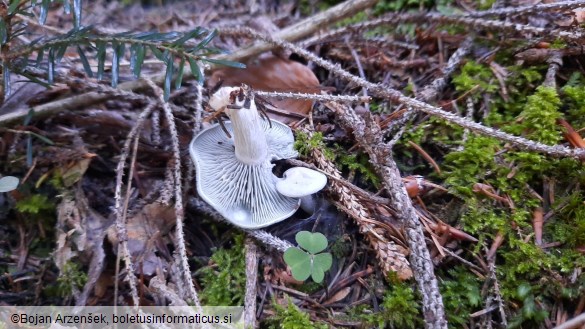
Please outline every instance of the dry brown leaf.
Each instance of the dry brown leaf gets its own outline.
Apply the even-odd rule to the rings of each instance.
[[[565,138],[571,145],[572,146],[576,148],[585,148],[585,141],[575,130],[567,121],[563,119],[558,119],[558,123],[565,128],[565,132],[563,133]]]
[[[137,273],[141,273],[149,276],[155,274],[157,267],[170,268],[168,261],[159,256],[165,254],[164,250],[161,250],[167,243],[161,239],[170,231],[175,222],[175,212],[173,206],[165,205],[158,203],[153,203],[145,206],[138,212],[128,219],[126,226],[128,239],[127,242],[129,251],[136,265]],[[113,245],[117,245],[118,241],[114,225],[108,230],[108,238]]]
[[[312,71],[306,66],[297,62],[270,55],[247,63],[247,69],[228,68],[224,68],[214,71],[208,82],[208,86],[215,86],[219,81],[223,81],[223,86],[237,86],[243,83],[251,86],[254,90],[265,91],[292,92],[315,92],[319,90],[319,81]],[[271,98],[269,101],[281,110],[305,116],[309,113],[312,107],[312,101],[308,100],[301,100],[287,99],[279,100]],[[296,118],[275,113],[268,112],[269,116],[284,123],[289,123],[296,120]]]
[[[352,290],[351,287],[347,287],[342,289],[336,293],[330,298],[323,303],[323,305],[328,305],[339,302],[340,301],[347,297],[351,291]]]

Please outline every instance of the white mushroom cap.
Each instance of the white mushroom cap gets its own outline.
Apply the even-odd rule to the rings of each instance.
[[[313,194],[323,189],[327,182],[327,177],[323,174],[317,171],[303,167],[293,167],[284,172],[283,177],[276,184],[276,188],[279,193],[288,197],[299,198]]]
[[[280,194],[276,189],[277,178],[272,172],[272,160],[296,157],[297,153],[293,148],[294,138],[289,127],[277,121],[271,121],[272,129],[267,121],[260,118],[255,103],[251,100],[249,108],[229,109],[225,111],[232,120],[224,123],[225,127],[233,138],[229,138],[218,124],[214,125],[198,134],[190,144],[190,153],[196,167],[197,190],[200,196],[224,217],[235,225],[250,229],[262,228],[290,217],[299,208],[300,200]],[[242,106],[244,102],[235,97],[229,97],[234,92],[244,92],[243,88],[225,87],[212,96],[209,103],[213,107],[218,110],[234,101],[234,105]]]

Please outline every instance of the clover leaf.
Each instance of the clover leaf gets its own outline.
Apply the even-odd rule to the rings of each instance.
[[[295,247],[287,249],[284,254],[284,259],[291,269],[292,275],[296,280],[303,281],[307,279],[311,276],[316,283],[322,282],[324,278],[324,273],[329,270],[332,264],[332,255],[329,253],[319,253],[327,248],[327,239],[322,233],[313,233],[306,231],[301,231],[296,234],[295,238],[298,244],[302,249]]]
[[[16,189],[19,183],[19,179],[16,177],[10,176],[7,176],[0,178],[0,193],[4,192],[8,192]]]

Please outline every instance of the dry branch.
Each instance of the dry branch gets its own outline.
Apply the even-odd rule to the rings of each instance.
[[[256,306],[257,288],[258,266],[258,261],[257,248],[255,244],[251,239],[247,238],[245,241],[246,273],[246,282],[245,299],[244,303],[245,307],[244,322],[246,328],[257,328],[256,317]]]
[[[116,180],[114,200],[115,200],[114,211],[116,218],[116,229],[118,241],[118,258],[123,258],[124,260],[134,305],[139,305],[137,286],[130,252],[128,246],[128,236],[125,219],[127,207],[122,207],[122,190],[124,170],[129,153],[131,142],[136,139],[146,119],[154,109],[156,104],[151,103],[141,112],[136,122],[128,134],[124,144],[116,170]],[[117,260],[116,265],[116,273],[119,273],[119,263]],[[117,277],[115,283],[116,297],[117,295]],[[130,187],[132,178],[130,175],[128,185]],[[124,203],[128,202],[124,199]]]
[[[170,132],[172,145],[174,166],[173,171],[175,199],[176,233],[176,245],[180,258],[185,284],[187,285],[190,297],[197,308],[201,308],[191,275],[190,267],[189,267],[184,238],[184,232],[183,228],[184,214],[182,188],[182,179],[181,162],[179,140],[178,133],[176,129],[175,120],[171,109],[168,103],[164,101],[163,93],[161,89],[157,86],[152,81],[146,80],[146,82],[150,87],[158,98],[160,106],[162,107]]]
[[[370,157],[370,161],[383,181],[383,185],[391,196],[390,200],[392,208],[396,211],[397,217],[406,225],[407,241],[411,251],[410,260],[414,274],[423,298],[423,311],[426,328],[447,328],[443,304],[434,272],[434,268],[425,240],[423,229],[415,210],[403,184],[399,171],[393,159],[391,151],[383,142],[379,126],[368,116],[368,122],[364,122],[355,112],[352,108],[331,102],[326,105],[333,110],[344,125],[352,129],[357,141],[366,151]]]
[[[474,17],[499,16],[511,16],[526,15],[534,13],[541,13],[547,11],[556,11],[558,12],[571,10],[585,6],[585,0],[574,0],[572,1],[564,1],[548,3],[544,3],[536,5],[531,5],[516,7],[508,7],[482,11],[468,13],[467,16]]]

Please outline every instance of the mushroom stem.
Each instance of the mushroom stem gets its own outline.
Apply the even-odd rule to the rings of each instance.
[[[235,154],[237,159],[242,162],[249,165],[258,165],[267,160],[268,148],[266,137],[261,123],[261,119],[253,99],[249,109],[244,107],[240,109],[227,109],[226,112],[230,118],[232,124],[234,135],[233,142],[234,140]]]
[[[300,207],[307,213],[311,215],[313,215],[316,209],[317,205],[317,201],[314,195],[306,195],[308,196],[301,197],[300,200],[301,200]]]

